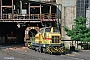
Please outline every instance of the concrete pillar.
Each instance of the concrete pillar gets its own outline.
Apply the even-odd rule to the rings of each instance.
[[[66,35],[65,32],[66,31],[64,31],[62,26],[66,26],[66,7],[63,6],[62,9],[62,15],[61,19],[62,17],[61,26],[61,31],[63,33],[61,33],[64,40]]]
[[[41,3],[40,6],[40,20],[41,18],[41,13],[42,15],[41,8]]]
[[[51,4],[50,6],[49,15],[50,13],[49,17],[50,19],[52,15],[51,14]]]
[[[29,5],[28,3],[29,7],[28,5],[29,11],[28,9],[29,15],[29,20],[30,18],[30,3],[29,1]]]
[[[14,8],[13,0],[12,1],[12,19],[13,17],[14,11],[13,6]]]
[[[20,14],[22,14],[22,1],[20,1]]]
[[[57,4],[57,13],[58,17],[57,24],[58,27],[61,23],[61,17],[62,13],[61,15],[62,9],[62,5],[61,4]]]

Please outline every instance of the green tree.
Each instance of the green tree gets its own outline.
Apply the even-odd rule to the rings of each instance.
[[[64,26],[63,29],[64,27],[64,31],[68,32],[67,33],[66,35],[70,37],[72,38],[70,39],[75,41],[76,39],[76,41],[79,40],[85,42],[89,42],[90,40],[90,28],[88,27],[86,27],[86,23],[87,19],[82,17],[81,15],[80,17],[79,17],[75,19],[74,20],[74,24],[75,24],[72,29],[71,31],[68,27]]]

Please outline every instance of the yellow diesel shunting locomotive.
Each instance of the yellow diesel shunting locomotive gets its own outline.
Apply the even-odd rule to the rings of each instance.
[[[31,47],[29,48],[36,50],[34,51],[44,52],[45,53],[46,52],[51,54],[54,53],[64,53],[65,51],[65,47],[63,43],[61,41],[61,35],[59,29],[55,27],[43,27],[45,28],[41,28],[39,32],[34,36],[32,36],[29,43],[28,42],[28,47]]]

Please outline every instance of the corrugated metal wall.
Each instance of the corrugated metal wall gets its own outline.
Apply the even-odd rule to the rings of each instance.
[[[76,3],[76,11],[77,9],[76,13],[76,17],[77,17],[81,16],[86,17],[86,10],[88,3],[89,0],[77,0]]]

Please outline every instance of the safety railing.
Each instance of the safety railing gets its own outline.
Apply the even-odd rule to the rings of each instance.
[[[44,19],[57,19],[57,14],[53,13],[52,14],[46,13],[42,14],[41,13],[41,18]]]
[[[23,19],[40,19],[38,20],[43,19],[57,19],[57,14],[52,13],[54,14],[52,14],[46,13],[44,14],[29,14],[31,15],[27,14],[23,15],[24,14],[2,14],[2,19],[7,19],[8,20],[13,19],[11,20],[16,19],[16,20]]]
[[[2,14],[2,19],[12,19],[12,14]]]

